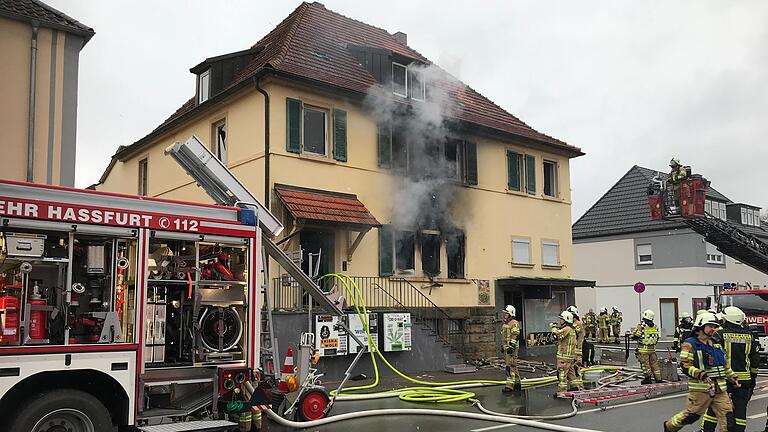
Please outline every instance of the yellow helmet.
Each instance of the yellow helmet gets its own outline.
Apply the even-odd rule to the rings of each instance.
[[[727,321],[734,324],[738,325],[742,324],[745,318],[745,314],[740,308],[733,306],[729,306],[724,309],[723,318]]]
[[[655,313],[652,310],[648,309],[642,313],[642,318],[646,320],[653,321],[655,317]]]

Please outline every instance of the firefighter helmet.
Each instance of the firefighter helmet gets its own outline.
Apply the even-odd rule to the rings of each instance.
[[[645,320],[653,321],[655,317],[655,314],[652,310],[648,309],[642,313],[642,318]]]
[[[570,306],[565,310],[570,312],[574,315],[577,315],[578,317],[579,313],[577,307],[574,305]]]
[[[516,310],[514,306],[512,305],[508,305],[501,311],[503,314],[507,314],[511,316],[509,317],[515,317],[516,315]]]
[[[670,167],[674,167],[679,166],[681,165],[679,160],[676,158],[672,158],[670,161]]]
[[[600,313],[607,313],[607,309],[606,307],[602,307],[600,310]]]
[[[560,315],[560,318],[564,320],[566,322],[570,324],[573,324],[573,320],[574,318],[572,313],[566,310],[567,311],[563,311]]]
[[[738,325],[742,324],[745,318],[745,314],[740,308],[733,306],[727,306],[724,310],[723,318],[727,321],[734,324]]]
[[[710,324],[710,325],[719,326],[719,324],[716,315],[709,312],[705,312],[707,313],[699,314],[697,317],[693,327],[694,330],[698,329],[702,329],[705,325]]]
[[[683,319],[687,318],[691,318],[691,315],[687,312],[682,312],[680,318]]]
[[[619,310],[618,306],[614,305],[613,307],[612,305],[612,310],[616,312],[620,311]]]

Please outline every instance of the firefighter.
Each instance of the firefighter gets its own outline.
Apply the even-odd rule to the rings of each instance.
[[[583,383],[581,372],[581,363],[583,360],[583,344],[585,340],[585,332],[583,324],[579,316],[578,310],[576,306],[569,306],[566,310],[572,314],[573,318],[573,327],[576,333],[576,337],[574,355],[574,359],[572,366],[573,373],[576,377],[575,381],[572,384],[576,386],[580,389]]]
[[[610,317],[607,312],[607,308],[603,307],[600,312],[597,316],[598,328],[598,342],[603,343],[609,343],[609,325]]]
[[[680,350],[680,346],[684,340],[690,337],[690,333],[693,325],[693,322],[689,313],[684,311],[681,315],[679,322],[675,329],[673,345],[672,347],[674,351],[679,352]]]
[[[597,317],[592,308],[590,308],[588,313],[585,314],[583,318],[583,323],[585,327],[585,337],[593,339],[596,338],[597,332]]]
[[[576,378],[573,371],[572,365],[574,361],[574,357],[576,345],[576,332],[573,326],[573,315],[567,311],[563,311],[560,315],[559,323],[551,323],[550,325],[552,332],[558,340],[558,346],[556,355],[558,372],[558,391],[566,391],[572,387]]]
[[[649,309],[643,312],[641,323],[637,325],[631,334],[632,338],[638,340],[636,352],[637,357],[641,365],[644,377],[640,384],[651,384],[654,380],[658,383],[662,382],[660,369],[656,352],[656,345],[659,339],[659,331],[653,322],[655,315],[653,311]]]
[[[621,324],[623,320],[623,314],[619,311],[618,306],[612,306],[612,312],[610,316],[610,323],[614,338],[614,343],[620,343]]]
[[[671,170],[669,175],[669,179],[671,183],[676,184],[685,179],[688,175],[687,169],[683,166],[681,164],[678,159],[674,158],[670,162],[670,168]]]
[[[745,431],[747,424],[747,406],[754,391],[760,358],[759,357],[759,343],[751,332],[743,326],[745,315],[743,311],[737,307],[729,306],[724,309],[723,313],[725,321],[719,333],[722,343],[722,347],[725,351],[727,360],[731,368],[738,378],[739,386],[729,385],[727,390],[730,396],[733,406],[733,412],[736,425],[733,431],[740,432]],[[702,422],[702,431],[709,432],[714,432],[717,424],[717,420],[711,407],[704,416]]]
[[[718,346],[713,343],[712,336],[718,326],[717,319],[712,313],[706,313],[697,317],[690,337],[683,342],[680,355],[681,369],[689,378],[688,384],[689,390],[686,408],[663,423],[664,432],[673,432],[681,430],[685,426],[694,423],[711,407],[720,426],[721,431],[733,431],[735,424],[731,402],[726,391],[726,379],[738,386],[738,378],[728,365],[725,352]]]
[[[516,311],[513,305],[508,305],[502,311],[502,315],[504,322],[501,329],[501,334],[505,360],[506,384],[501,392],[508,393],[521,390],[521,383],[517,365],[519,346],[518,339],[520,332],[519,322],[515,319]]]

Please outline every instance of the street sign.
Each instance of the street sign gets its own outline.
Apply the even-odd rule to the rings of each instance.
[[[638,282],[634,284],[634,291],[639,294],[643,293],[645,290],[645,284],[642,282]]]

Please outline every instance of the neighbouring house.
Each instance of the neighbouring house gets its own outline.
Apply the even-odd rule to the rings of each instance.
[[[74,186],[77,112],[79,53],[94,34],[94,30],[38,0],[0,0],[0,51],[3,57],[0,63],[0,91],[3,101],[0,111],[0,140],[3,150],[4,165],[0,178],[14,180],[68,186]]]
[[[303,3],[263,38],[248,49],[207,58],[189,70],[197,77],[193,96],[149,134],[134,143],[118,148],[95,189],[203,202],[211,201],[163,151],[169,144],[197,135],[286,225],[280,245],[293,254],[309,274],[343,272],[355,277],[372,309],[403,308],[433,322],[437,332],[460,344],[462,353],[469,357],[496,356],[495,314],[505,303],[515,304],[523,319],[526,340],[532,345],[550,344],[548,324],[574,299],[574,287],[591,283],[572,279],[570,159],[584,154],[580,149],[539,132],[433,64],[407,44],[406,33],[391,33],[331,11],[319,3]],[[279,310],[303,309],[308,305],[289,280],[272,268],[274,305]]]
[[[681,221],[652,221],[648,204],[648,186],[654,177],[666,178],[666,174],[638,166],[634,166],[613,186],[573,225],[574,276],[597,281],[594,288],[577,288],[576,301],[581,310],[618,306],[623,311],[627,326],[639,319],[640,310],[651,309],[656,312],[663,334],[667,336],[672,334],[679,315],[684,311],[694,315],[697,310],[706,308],[708,298],[725,284],[748,288],[768,288],[768,276],[724,255]],[[705,212],[738,225],[741,230],[768,240],[768,232],[761,224],[759,217],[760,207],[734,202],[710,186],[705,203]],[[644,282],[647,291],[638,296],[633,288],[636,282]]]

